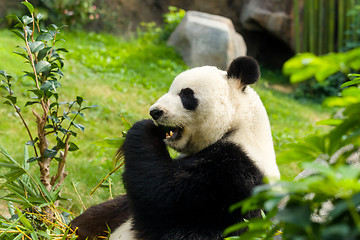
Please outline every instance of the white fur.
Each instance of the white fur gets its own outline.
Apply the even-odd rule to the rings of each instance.
[[[214,67],[206,66],[189,70],[182,73],[175,78],[170,88],[168,93],[161,97],[149,110],[157,108],[161,109],[166,113],[155,123],[159,124],[184,127],[183,137],[177,142],[165,141],[171,147],[185,154],[193,154],[201,150],[215,142],[222,137],[224,133],[230,129],[231,118],[234,112],[232,106],[229,102],[229,90],[226,78],[226,72],[221,71]],[[199,100],[199,105],[195,111],[187,110],[182,105],[179,95],[180,91],[185,88],[191,88],[194,92],[195,97]]]
[[[135,235],[135,233],[132,229],[132,222],[131,224],[132,219],[131,219],[124,223],[113,232],[110,237],[109,240],[136,240]]]
[[[241,146],[269,180],[279,179],[280,175],[278,168],[276,164],[269,120],[265,109],[258,95],[251,87],[247,86],[245,91],[241,91],[243,86],[238,79],[227,79],[227,73],[216,68],[216,67],[205,66],[191,69],[182,73],[175,78],[168,92],[159,99],[155,104],[150,107],[150,110],[157,108],[164,111],[164,115],[156,121],[157,124],[171,126],[182,126],[184,129],[181,140],[176,141],[164,140],[168,145],[186,155],[193,154],[218,141],[224,134],[230,130],[234,131],[229,140]],[[185,88],[191,88],[199,102],[199,106],[194,111],[185,109],[182,104],[179,95],[180,91]]]

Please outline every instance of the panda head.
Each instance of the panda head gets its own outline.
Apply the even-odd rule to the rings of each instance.
[[[168,92],[159,99],[155,104],[150,107],[150,113],[155,123],[165,129],[168,134],[165,141],[168,146],[184,154],[193,154],[203,149],[219,140],[228,132],[237,127],[236,115],[241,107],[247,108],[247,103],[241,103],[241,95],[245,96],[247,91],[246,86],[256,82],[260,74],[258,65],[256,61],[249,57],[241,57],[234,60],[231,64],[227,72],[211,66],[198,67],[186,71],[178,75],[174,80]]]

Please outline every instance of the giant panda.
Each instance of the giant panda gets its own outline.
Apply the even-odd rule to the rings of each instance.
[[[229,206],[250,196],[253,188],[264,183],[266,177],[270,182],[279,179],[280,175],[276,162],[268,115],[257,93],[249,85],[255,83],[260,75],[259,66],[252,57],[239,57],[233,61],[226,72],[212,66],[195,67],[180,74],[174,79],[168,92],[155,102],[150,108],[151,119],[139,121],[128,131],[125,141],[120,150],[125,160],[123,179],[127,194],[90,208],[72,222],[72,228],[77,229],[80,239],[91,238],[104,234],[108,228],[112,233],[109,240],[223,240],[223,232],[226,227],[249,218],[259,217],[260,209],[243,214],[239,211],[229,212]],[[174,159],[170,157],[167,146],[178,151],[180,155]]]

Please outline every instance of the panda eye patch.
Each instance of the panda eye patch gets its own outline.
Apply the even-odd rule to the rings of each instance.
[[[198,99],[196,99],[194,95],[194,91],[190,88],[185,88],[180,91],[179,95],[184,108],[188,110],[195,110],[198,105]]]

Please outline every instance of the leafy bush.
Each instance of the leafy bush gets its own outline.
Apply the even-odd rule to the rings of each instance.
[[[316,98],[323,100],[323,97],[334,95],[339,91],[341,84],[348,80],[343,76],[360,70],[360,48],[356,48],[347,52],[341,53],[331,53],[321,56],[317,56],[312,53],[305,53],[299,54],[288,60],[283,66],[283,73],[288,76],[290,76],[290,83],[298,83],[302,82],[299,86],[297,94],[299,96],[303,95],[307,97]]]
[[[140,38],[146,41],[159,42],[163,42],[167,40],[170,36],[171,34],[181,22],[185,15],[185,10],[173,6],[169,6],[169,12],[163,15],[164,23],[165,24],[161,27],[157,26],[155,22],[151,22],[147,23],[143,22],[141,24],[141,28],[138,29],[138,34]]]
[[[341,107],[341,111],[332,118],[318,123],[335,127],[328,134],[309,136],[302,142],[290,145],[289,150],[284,152],[278,157],[283,161],[299,161],[306,170],[293,181],[282,181],[272,186],[268,185],[261,186],[255,189],[252,197],[232,206],[232,210],[242,207],[243,212],[259,208],[264,209],[266,213],[261,219],[253,219],[231,226],[224,233],[229,234],[238,230],[248,228],[247,232],[238,237],[232,237],[227,239],[271,239],[275,235],[281,233],[283,239],[341,239],[354,240],[360,237],[360,151],[360,88],[351,85],[360,84],[360,74],[351,74],[351,81],[341,85],[346,88],[342,91],[341,96],[327,98],[323,104],[333,107]]]
[[[57,89],[61,87],[60,81],[63,76],[62,70],[64,63],[60,53],[68,51],[64,48],[57,48],[58,36],[62,28],[52,24],[46,28],[41,27],[40,22],[42,18],[41,14],[35,15],[35,9],[31,3],[26,1],[22,2],[27,8],[31,15],[24,15],[21,19],[16,16],[8,16],[17,23],[12,31],[22,40],[24,45],[15,53],[23,58],[30,68],[24,70],[25,76],[31,79],[33,84],[28,86],[27,91],[31,93],[30,97],[24,107],[32,107],[34,128],[28,124],[28,120],[23,117],[13,85],[13,77],[2,70],[0,71],[1,87],[4,91],[5,104],[11,106],[19,117],[27,131],[29,139],[26,143],[23,160],[21,164],[15,160],[1,147],[0,151],[1,155],[0,164],[2,171],[0,188],[5,194],[0,199],[19,204],[11,208],[16,210],[10,219],[1,216],[0,235],[1,239],[19,239],[29,235],[35,240],[42,236],[50,240],[51,235],[60,233],[65,234],[64,240],[69,231],[65,217],[59,207],[59,201],[62,200],[60,193],[65,179],[68,174],[65,169],[66,162],[69,152],[79,150],[78,146],[70,139],[78,136],[74,129],[84,131],[85,127],[75,121],[80,117],[84,117],[83,111],[96,106],[84,106],[84,99],[78,95],[74,101],[62,102]],[[40,177],[36,176],[29,171],[29,165],[32,161],[39,165]],[[33,150],[28,152],[28,147]]]

